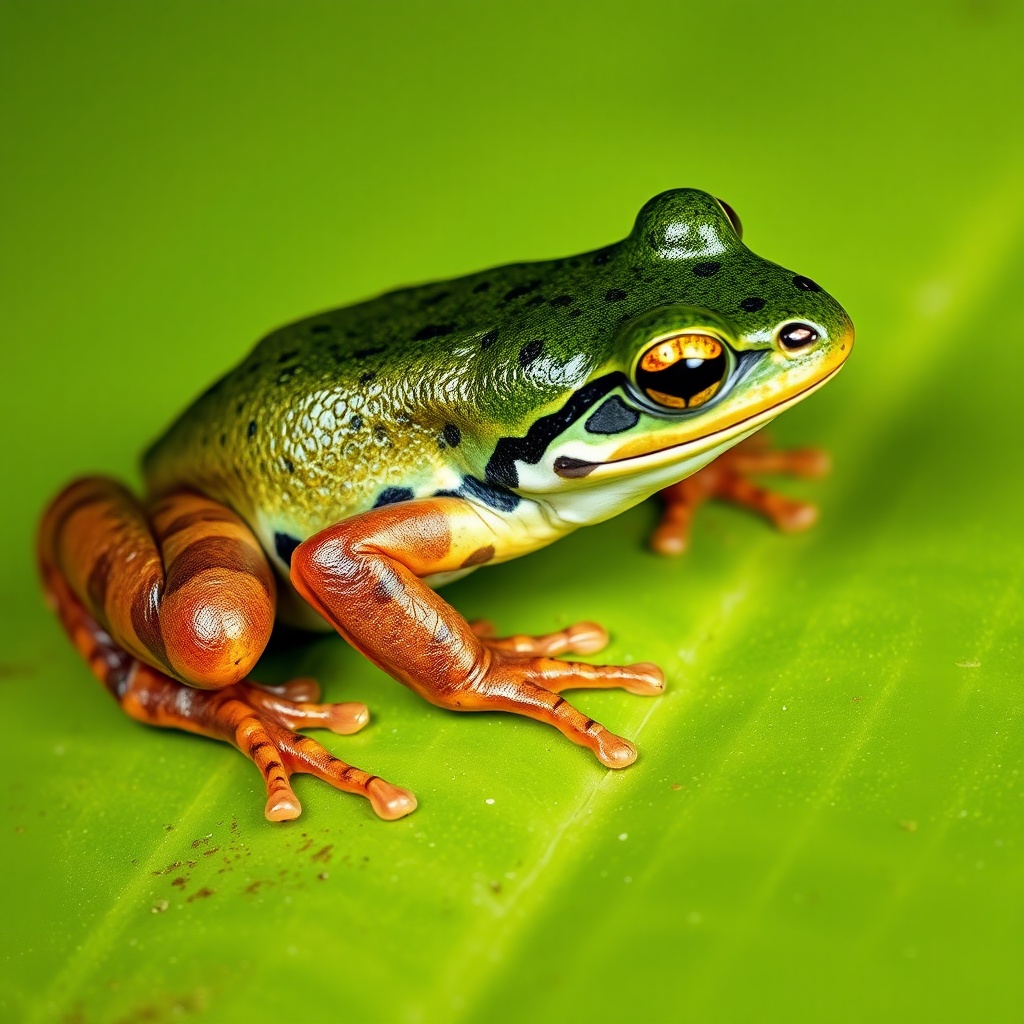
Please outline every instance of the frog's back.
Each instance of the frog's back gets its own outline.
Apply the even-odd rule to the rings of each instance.
[[[466,473],[486,462],[497,435],[519,432],[546,400],[556,401],[566,388],[583,381],[605,353],[598,337],[610,332],[596,305],[607,306],[608,287],[593,276],[595,265],[603,269],[618,246],[563,260],[505,266],[462,278],[395,291],[362,303],[315,315],[272,332],[239,365],[199,397],[146,454],[144,468],[149,492],[159,495],[183,487],[198,489],[241,513],[264,539],[281,532],[300,539],[377,504],[460,488]]]

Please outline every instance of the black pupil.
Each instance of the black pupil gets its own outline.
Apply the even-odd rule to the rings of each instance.
[[[709,359],[681,359],[664,369],[655,371],[644,370],[641,366],[637,370],[637,384],[645,391],[656,391],[683,400],[688,404],[696,396],[722,381],[727,371],[727,362],[724,350],[720,350],[718,355]]]
[[[797,323],[789,325],[780,332],[779,339],[782,345],[788,349],[800,349],[812,344],[818,340],[818,334],[815,329],[806,324]]]

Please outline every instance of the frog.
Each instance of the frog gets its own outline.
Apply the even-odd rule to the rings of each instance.
[[[365,799],[380,818],[394,821],[417,808],[413,792],[343,761],[303,730],[354,734],[370,721],[365,703],[324,703],[313,679],[270,685],[251,677],[277,623],[335,631],[379,668],[438,707],[455,712],[510,712],[548,724],[615,771],[636,761],[637,747],[578,710],[563,694],[572,689],[618,689],[647,698],[664,693],[665,673],[650,661],[608,666],[583,660],[610,642],[605,627],[585,620],[542,636],[499,636],[490,622],[465,620],[439,593],[447,582],[530,553],[660,494],[665,507],[651,543],[663,555],[685,550],[694,509],[711,496],[743,503],[792,531],[810,525],[815,508],[764,489],[750,478],[763,471],[819,475],[826,461],[815,449],[781,452],[756,442],[755,431],[835,377],[853,349],[854,327],[843,307],[813,280],[756,255],[745,245],[740,219],[730,205],[699,189],[678,187],[645,203],[626,239],[580,255],[515,264],[399,290],[300,320],[269,333],[245,359],[197,399],[143,455],[144,496],[107,476],[84,477],[68,485],[46,507],[38,533],[38,560],[46,598],[90,668],[129,718],[227,741],[254,763],[266,787],[265,818],[292,821],[302,812],[290,776],[304,772]]]

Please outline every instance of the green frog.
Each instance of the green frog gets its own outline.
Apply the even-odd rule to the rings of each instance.
[[[573,688],[620,688],[643,697],[661,694],[665,677],[655,664],[595,665],[557,657],[594,654],[609,640],[602,626],[585,621],[544,636],[497,636],[489,622],[466,622],[436,591],[459,576],[538,550],[582,526],[601,522],[659,492],[666,504],[653,546],[666,555],[684,550],[694,507],[714,495],[752,506],[788,530],[809,525],[815,509],[761,489],[747,477],[765,471],[822,472],[825,458],[815,451],[774,452],[745,438],[835,376],[852,350],[854,327],[842,307],[812,280],[754,255],[743,243],[739,218],[727,204],[702,191],[676,188],[647,202],[627,239],[587,254],[491,269],[458,279],[408,288],[293,323],[266,336],[243,362],[196,400],[144,457],[146,496],[140,500],[111,478],[79,479],[54,499],[41,521],[39,559],[46,592],[77,648],[127,714],[149,724],[183,729],[231,742],[258,766],[267,786],[266,818],[292,820],[302,811],[288,778],[302,771],[366,798],[383,819],[401,818],[417,806],[413,793],[342,761],[300,730],[318,727],[351,734],[369,721],[363,703],[322,703],[313,680],[268,687],[249,678],[278,618],[301,627],[333,629],[391,676],[443,709],[514,712],[550,724],[615,770],[636,760],[635,746],[575,709],[562,693]]]

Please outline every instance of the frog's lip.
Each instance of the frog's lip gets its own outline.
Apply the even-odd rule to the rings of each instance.
[[[569,479],[584,478],[590,480],[603,479],[626,472],[635,472],[637,467],[652,468],[688,457],[697,455],[724,444],[737,435],[749,432],[764,424],[824,385],[844,367],[845,360],[823,377],[793,395],[746,418],[696,440],[670,446],[640,455],[602,462],[592,462],[562,457],[555,460],[554,469],[559,476]]]

